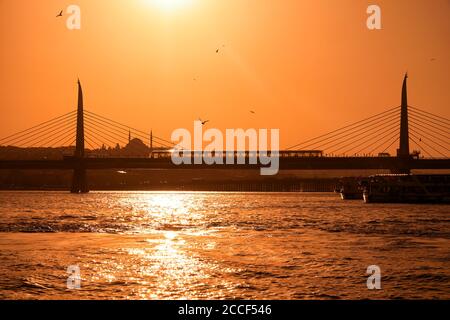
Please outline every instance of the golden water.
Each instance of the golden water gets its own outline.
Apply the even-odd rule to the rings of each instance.
[[[368,205],[358,201],[342,201],[336,194],[279,193],[189,193],[137,192],[95,192],[85,195],[72,195],[60,192],[0,192],[0,298],[5,299],[247,299],[350,299],[403,298],[450,298],[450,206],[441,205],[408,205],[384,204]],[[381,267],[381,290],[368,290],[366,269],[370,264]],[[67,289],[67,268],[72,265],[80,266],[81,289]]]

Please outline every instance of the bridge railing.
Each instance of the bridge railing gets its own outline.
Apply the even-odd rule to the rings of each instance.
[[[243,158],[247,159],[258,158],[262,156],[277,156],[280,158],[291,159],[302,158],[393,158],[390,154],[385,153],[376,155],[374,154],[360,154],[342,155],[326,154],[318,150],[302,150],[294,151],[290,150],[268,151],[208,151],[172,150],[165,150],[167,151],[147,152],[143,152],[140,154],[122,154],[118,153],[112,154],[104,153],[86,152],[86,158],[142,158],[163,159],[167,159],[171,158],[174,152],[175,152],[181,156],[189,157],[193,159],[198,158],[210,157],[211,158],[219,157],[228,158],[226,157],[235,158]]]

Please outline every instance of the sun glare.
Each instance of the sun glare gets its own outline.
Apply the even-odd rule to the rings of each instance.
[[[191,0],[146,0],[147,2],[156,7],[159,9],[166,11],[172,11],[180,9],[187,6],[188,5],[193,1]]]

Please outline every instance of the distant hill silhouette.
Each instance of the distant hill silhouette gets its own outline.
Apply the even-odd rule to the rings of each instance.
[[[75,151],[75,146],[53,148],[31,147],[22,148],[13,146],[0,146],[0,159],[7,160],[60,160],[64,158],[64,156],[73,156]],[[92,149],[86,148],[85,153],[85,157],[148,157],[150,153],[150,148],[137,138],[133,138],[126,146],[122,147],[118,144],[114,147],[115,148],[103,146],[96,149]]]

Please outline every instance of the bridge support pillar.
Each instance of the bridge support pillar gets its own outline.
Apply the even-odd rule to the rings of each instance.
[[[79,167],[74,169],[73,173],[71,189],[71,193],[79,194],[80,193],[87,193],[89,192],[88,183],[87,185],[86,169],[82,166]]]
[[[410,157],[409,140],[408,114],[407,89],[407,81],[408,75],[406,74],[403,81],[402,92],[401,108],[400,131],[400,145],[397,151],[398,167],[390,171],[393,173],[409,174],[411,172],[409,164]]]
[[[71,193],[89,193],[87,182],[86,170],[83,162],[84,156],[84,119],[83,98],[83,94],[81,84],[78,79],[78,98],[77,119],[76,142],[75,156],[76,162],[74,169],[73,176],[72,180]]]
[[[394,166],[390,168],[390,172],[393,174],[410,174],[411,170],[410,158],[401,158],[397,157],[396,160],[396,162]]]

